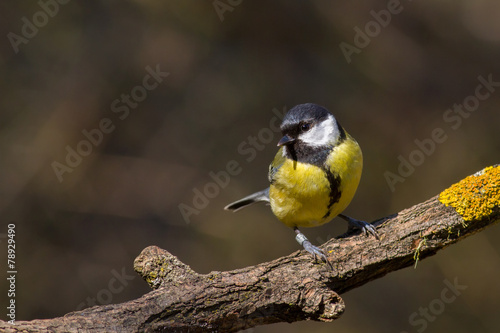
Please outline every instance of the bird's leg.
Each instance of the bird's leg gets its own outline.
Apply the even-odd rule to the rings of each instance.
[[[296,234],[296,240],[300,245],[304,247],[304,249],[313,255],[316,261],[317,257],[321,258],[324,262],[328,263],[328,261],[324,252],[319,248],[311,244],[311,243],[303,233],[301,233],[297,227],[293,227]]]
[[[360,229],[366,237],[370,234],[374,236],[377,240],[380,240],[379,234],[377,232],[374,226],[369,223],[359,220],[350,217],[342,214],[337,215],[347,221],[349,225],[349,229]]]

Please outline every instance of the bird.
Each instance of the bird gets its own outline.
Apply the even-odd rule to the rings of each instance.
[[[312,103],[295,105],[285,115],[280,126],[282,137],[277,144],[279,149],[269,167],[268,178],[270,184],[268,188],[245,197],[226,206],[225,210],[236,212],[255,203],[264,202],[269,204],[273,213],[281,222],[295,231],[297,242],[317,260],[317,257],[328,263],[325,253],[318,247],[312,244],[298,228],[320,226],[330,221],[337,216],[347,221],[350,228],[360,229],[366,235],[373,235],[379,240],[379,236],[374,226],[368,223],[342,214],[353,198],[361,178],[363,163],[362,151],[358,143],[340,124],[330,111],[319,105]]]

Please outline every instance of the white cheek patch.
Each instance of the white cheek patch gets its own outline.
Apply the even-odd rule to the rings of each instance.
[[[339,137],[339,131],[333,116],[329,116],[326,120],[314,126],[308,131],[304,133],[300,134],[298,138],[303,142],[310,146],[322,146],[336,143]]]

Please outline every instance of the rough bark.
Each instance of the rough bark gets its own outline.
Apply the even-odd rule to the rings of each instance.
[[[81,331],[160,332],[233,332],[264,324],[305,320],[333,321],[343,313],[345,304],[339,295],[393,271],[415,264],[415,260],[422,260],[442,249],[491,225],[500,219],[499,199],[500,193],[499,167],[495,166],[496,173],[484,182],[471,181],[483,174],[477,173],[464,180],[472,199],[483,199],[475,210],[481,212],[465,222],[458,205],[446,207],[442,202],[443,193],[428,200],[398,213],[373,222],[381,236],[381,240],[352,233],[329,241],[322,246],[333,266],[315,262],[306,251],[299,251],[278,259],[246,268],[223,272],[212,272],[206,275],[198,274],[167,251],[154,246],[147,247],[135,260],[134,268],[155,290],[135,300],[120,304],[94,307],[71,313],[59,318],[18,322],[14,326],[0,321],[0,330],[7,332],[27,331],[42,332],[64,331],[73,332]],[[458,193],[453,200],[458,200],[467,207],[474,205],[464,193]]]

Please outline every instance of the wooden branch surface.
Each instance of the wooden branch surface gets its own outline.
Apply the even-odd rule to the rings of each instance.
[[[17,322],[14,326],[0,320],[0,331],[11,332],[27,331],[31,332],[76,331],[100,332],[105,331],[136,332],[234,332],[263,324],[304,320],[333,321],[343,313],[345,304],[339,295],[393,271],[415,264],[416,259],[421,260],[434,254],[441,249],[475,233],[500,220],[499,198],[500,194],[500,166],[495,166],[469,177],[437,196],[398,213],[373,222],[382,236],[380,241],[357,234],[330,240],[322,246],[332,264],[333,270],[323,263],[312,262],[311,255],[302,250],[272,261],[232,271],[198,274],[167,251],[154,246],[147,247],[135,260],[134,268],[155,290],[135,300],[121,304],[98,306],[68,314],[60,318]],[[467,221],[461,216],[467,216]]]

